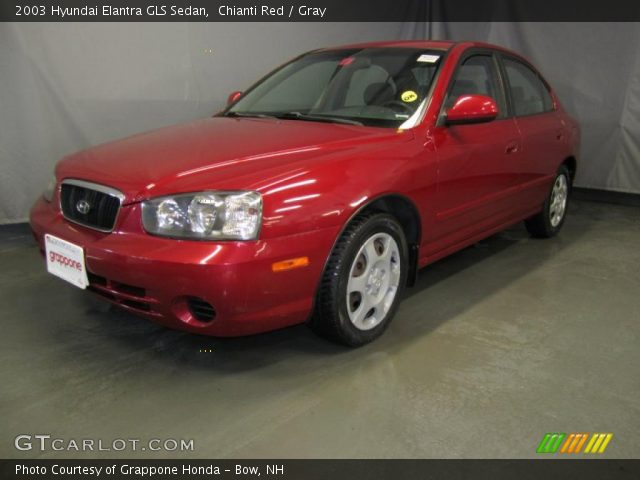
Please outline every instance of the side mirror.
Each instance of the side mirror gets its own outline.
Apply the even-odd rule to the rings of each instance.
[[[446,113],[446,117],[445,121],[448,125],[487,122],[495,119],[498,114],[498,107],[494,99],[489,96],[470,94],[459,96],[455,103]]]
[[[241,91],[234,91],[228,96],[227,101],[227,105],[230,105],[236,101],[241,97],[242,93]]]

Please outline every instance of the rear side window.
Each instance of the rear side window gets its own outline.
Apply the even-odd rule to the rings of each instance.
[[[535,72],[523,63],[505,57],[503,61],[509,85],[515,115],[519,116],[537,114],[553,110],[552,98],[546,86]]]
[[[445,109],[451,108],[460,96],[472,94],[488,96],[494,99],[498,105],[499,109],[499,117],[502,117],[505,111],[503,97],[497,78],[495,64],[492,55],[479,54],[471,56],[465,60],[458,68],[455,74],[445,102]]]

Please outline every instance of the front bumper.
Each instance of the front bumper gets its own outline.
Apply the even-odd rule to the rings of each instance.
[[[123,206],[120,210],[117,229],[107,234],[68,222],[53,204],[40,199],[32,209],[30,217],[31,226],[40,248],[44,249],[44,234],[48,233],[83,247],[90,282],[89,289],[114,304],[170,327],[213,336],[237,336],[262,332],[304,322],[309,316],[322,270],[339,229],[332,227],[280,238],[243,242],[209,242],[167,239],[146,234],[141,229],[139,204]],[[188,307],[188,298],[203,299],[215,308],[215,318],[208,322],[197,320]],[[272,272],[272,263],[302,256],[310,258],[308,266],[280,272]]]

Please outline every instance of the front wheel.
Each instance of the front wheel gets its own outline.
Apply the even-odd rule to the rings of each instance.
[[[393,216],[383,213],[361,214],[349,224],[337,242],[329,258],[318,292],[315,311],[311,323],[312,328],[321,335],[350,346],[359,346],[372,341],[384,332],[397,310],[407,275],[407,244],[402,228]]]
[[[525,221],[525,225],[528,231],[533,237],[542,238],[549,238],[557,234],[561,228],[565,219],[571,186],[571,178],[570,173],[566,166],[562,165],[559,169],[550,192],[546,199],[541,212]]]

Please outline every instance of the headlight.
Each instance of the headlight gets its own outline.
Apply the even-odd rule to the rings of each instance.
[[[51,202],[52,201],[55,190],[57,183],[55,176],[53,176],[50,181],[43,193],[43,197],[47,202]]]
[[[158,235],[180,238],[211,240],[249,240],[256,239],[260,229],[262,214],[262,199],[260,194],[256,192],[222,192],[209,191],[161,197],[142,202],[142,220],[144,228],[147,232]]]

